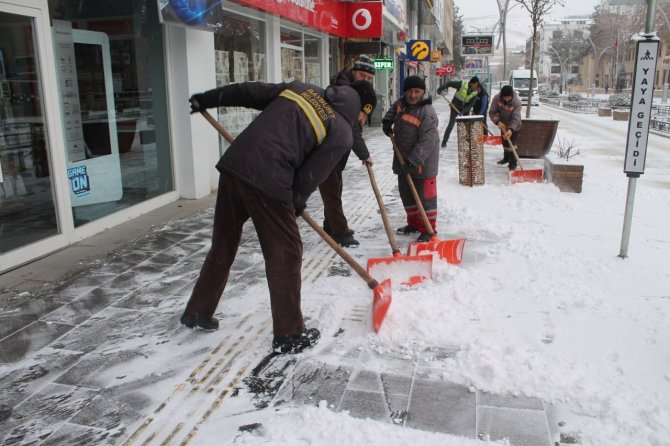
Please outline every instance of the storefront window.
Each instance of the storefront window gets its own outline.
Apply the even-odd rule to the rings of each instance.
[[[0,12],[0,100],[0,255],[7,252],[59,233],[53,193],[48,141],[45,137],[45,116],[43,108],[44,100],[34,37],[33,18]]]
[[[281,27],[280,31],[281,53],[281,67],[282,79],[284,82],[299,81],[309,82],[318,85],[322,85],[321,72],[321,39],[317,37],[299,31],[284,27]]]
[[[261,21],[245,17],[229,12],[225,12],[222,30],[214,35],[215,43],[215,54],[216,82],[217,86],[249,81],[267,81],[267,75],[265,37],[265,24]],[[236,107],[220,107],[219,112],[219,121],[232,135],[237,136],[256,117],[259,112],[252,109]],[[220,137],[221,153],[228,144]]]
[[[321,39],[307,34],[305,34],[304,37],[305,72],[306,78],[306,82],[318,85],[322,85],[321,72]]]
[[[58,76],[60,101],[62,105],[67,165],[74,222],[78,226],[173,190],[173,180],[168,127],[163,39],[155,0],[118,0],[113,2],[94,0],[49,0]]]
[[[339,48],[339,39],[335,37],[329,37],[329,55],[328,53],[329,61],[329,79],[336,75],[339,71],[339,57],[340,53]]]

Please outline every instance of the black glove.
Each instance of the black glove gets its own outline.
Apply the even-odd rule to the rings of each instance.
[[[189,100],[190,104],[191,114],[206,110],[207,106],[204,106],[205,102],[205,96],[202,92],[191,96]]]
[[[382,129],[385,135],[390,137],[392,134],[392,124],[390,123],[386,123],[386,122],[382,124]]]
[[[295,214],[297,217],[301,216],[303,211],[305,210],[306,206],[307,197],[303,197],[302,194],[301,194],[294,192],[292,201],[294,208]]]

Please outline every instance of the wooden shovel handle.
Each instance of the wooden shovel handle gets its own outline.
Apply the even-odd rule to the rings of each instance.
[[[503,136],[503,137],[508,143],[516,159],[518,165],[521,170],[524,170],[519,157],[516,150],[516,146],[512,143],[511,139],[507,136],[506,132],[501,132]]]
[[[372,170],[372,166],[366,163],[367,168],[371,184],[379,207],[383,222],[386,233],[390,243],[393,254],[400,253],[400,251],[394,236],[392,228],[391,228],[382,198],[377,186],[376,180]]]
[[[206,110],[201,110],[200,112],[203,117],[212,125],[225,140],[230,144],[232,143],[234,139],[217,120],[210,115]],[[197,105],[197,102],[194,103]]]
[[[406,178],[423,222],[426,229],[431,238],[436,235],[435,234],[432,229],[432,226],[429,221],[411,176],[408,172]],[[406,163],[397,144],[393,135],[391,135],[390,138],[392,142],[395,154],[399,161],[400,165],[404,167]]]
[[[349,255],[346,251],[325,232],[321,226],[316,223],[306,211],[303,211],[301,216],[330,246],[333,250],[359,274],[367,283],[370,289],[375,289],[379,284],[376,280]]]

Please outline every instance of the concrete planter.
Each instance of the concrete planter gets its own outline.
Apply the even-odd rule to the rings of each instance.
[[[603,117],[607,117],[612,116],[612,109],[608,107],[599,107],[598,110],[598,116]]]
[[[552,157],[544,157],[544,176],[547,182],[551,182],[558,187],[560,191],[565,192],[581,193],[582,189],[584,166],[579,164]]]
[[[629,110],[614,110],[612,114],[613,118],[613,120],[622,121],[628,121],[629,117]]]
[[[552,146],[556,134],[559,121],[558,120],[523,118],[521,127],[517,143],[518,155],[523,158],[542,158],[548,153]]]

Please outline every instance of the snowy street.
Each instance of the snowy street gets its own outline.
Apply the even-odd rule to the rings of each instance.
[[[370,321],[371,290],[304,222],[300,222],[304,246],[302,301],[307,325],[321,329],[322,338],[313,350],[271,363],[269,369],[253,370],[270,351],[271,321],[263,258],[250,222],[217,313],[222,327],[211,333],[183,328],[178,321],[208,248],[213,210],[150,229],[146,235],[92,267],[86,273],[0,303],[0,320],[22,320],[0,332],[0,443],[10,445],[94,444],[399,445],[411,444],[469,446],[487,440],[494,444],[551,446],[569,444],[638,446],[670,444],[670,230],[670,138],[650,133],[645,173],[638,181],[628,259],[618,258],[628,182],[623,170],[627,122],[540,105],[532,109],[532,117],[561,120],[552,151],[567,143],[580,152],[573,161],[584,165],[583,193],[564,193],[552,184],[507,184],[507,167],[496,165],[503,148],[485,146],[486,184],[469,188],[458,184],[456,130],[441,155],[438,182],[438,238],[467,238],[461,265],[433,260],[433,280],[410,288],[393,281],[393,301],[379,334],[372,333]],[[361,246],[347,251],[364,267],[368,258],[392,256],[366,170],[352,154],[344,174],[344,210]],[[375,163],[373,169],[393,228],[405,225],[405,216],[391,169],[392,148],[381,128],[370,128],[364,133]],[[434,98],[442,134],[450,116],[447,102]],[[318,223],[323,220],[318,192],[309,199],[307,210]],[[529,168],[542,168],[542,160],[523,160]],[[402,251],[413,238],[397,235]]]

